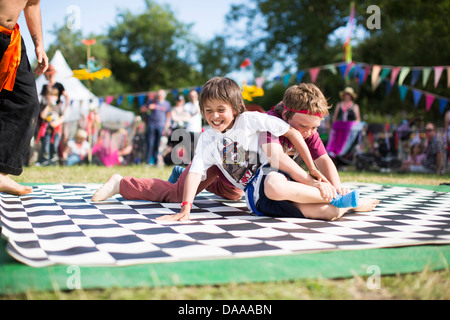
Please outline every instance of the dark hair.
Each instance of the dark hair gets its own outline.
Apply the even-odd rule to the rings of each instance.
[[[202,88],[199,97],[199,103],[202,114],[204,115],[204,109],[206,106],[207,101],[213,100],[217,100],[225,102],[231,106],[233,111],[237,114],[241,114],[246,110],[245,105],[243,99],[241,90],[238,84],[234,81],[228,78],[224,77],[215,77],[206,82]]]

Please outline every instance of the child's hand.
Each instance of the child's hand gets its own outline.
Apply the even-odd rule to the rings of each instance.
[[[190,219],[190,210],[181,210],[181,212],[177,214],[173,215],[166,215],[156,218],[156,220],[165,221],[189,221]]]
[[[316,180],[320,182],[322,182],[331,183],[328,180],[318,169],[314,168],[315,169],[309,170],[309,174]]]
[[[336,189],[330,183],[326,182],[315,181],[313,184],[313,186],[318,188],[320,192],[322,197],[328,202],[331,202],[337,195]]]

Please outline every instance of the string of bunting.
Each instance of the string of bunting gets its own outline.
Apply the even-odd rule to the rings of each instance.
[[[440,112],[443,114],[450,99],[446,97],[440,96],[414,87],[419,81],[422,74],[421,84],[423,88],[426,86],[433,71],[434,71],[434,86],[436,89],[440,81],[445,70],[447,71],[447,82],[446,87],[450,89],[450,66],[398,66],[371,64],[363,62],[349,61],[351,62],[341,62],[328,64],[297,71],[295,74],[289,73],[273,77],[273,81],[278,81],[282,80],[286,88],[291,82],[294,75],[297,83],[301,83],[308,73],[311,81],[315,84],[321,71],[326,70],[335,75],[339,72],[342,76],[344,80],[352,78],[358,79],[360,86],[370,78],[372,88],[372,92],[376,90],[383,81],[386,85],[386,93],[389,94],[395,84],[398,85],[401,100],[404,101],[408,91],[412,92],[415,107],[417,107],[420,101],[422,96],[425,96],[425,105],[427,113],[430,110],[434,102],[438,100]],[[157,92],[150,91],[146,92],[130,93],[100,97],[100,104],[104,101],[110,105],[116,98],[116,105],[120,106],[126,98],[130,106],[137,99],[139,105],[144,104],[147,99],[153,99]],[[186,96],[191,90],[196,90],[200,93],[201,85],[192,87],[177,89],[166,89],[167,93],[172,92],[175,97],[181,93]],[[267,79],[263,76],[259,77],[255,77],[254,82],[257,88],[261,88]],[[404,83],[408,76],[410,76],[410,85]]]
[[[329,71],[336,76],[339,71],[344,80],[348,79],[352,77],[358,79],[358,83],[361,85],[367,81],[370,77],[372,88],[372,92],[376,90],[382,82],[386,82],[386,93],[389,94],[396,83],[398,86],[401,100],[404,101],[408,90],[412,91],[414,104],[417,107],[422,96],[425,96],[426,111],[428,112],[435,100],[439,101],[440,112],[443,114],[450,99],[414,87],[419,81],[422,73],[422,79],[421,83],[424,88],[427,84],[433,70],[434,72],[434,86],[436,89],[442,77],[444,70],[447,70],[447,88],[450,88],[450,66],[435,66],[431,67],[419,66],[407,67],[409,66],[397,66],[370,64],[362,62],[351,61],[353,62],[342,62],[329,64],[298,71],[296,74],[287,73],[273,78],[274,82],[282,80],[285,86],[288,86],[294,75],[296,78],[296,82],[300,84],[306,74],[309,74],[311,82],[316,83],[319,73],[323,70]],[[410,75],[410,85],[405,84],[408,75]]]

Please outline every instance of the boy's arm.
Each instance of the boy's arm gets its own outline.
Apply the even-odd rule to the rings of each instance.
[[[345,187],[342,186],[338,171],[335,165],[332,160],[328,155],[329,154],[324,154],[324,155],[315,160],[315,162],[319,170],[327,177],[330,182],[336,189],[339,194],[344,195],[348,193],[349,189]]]
[[[265,143],[260,146],[267,156],[272,167],[279,169],[287,173],[290,177],[292,179],[300,183],[306,184],[315,187],[319,189],[323,198],[330,201],[336,197],[336,189],[329,183],[325,183],[316,181],[305,171],[291,158],[283,152],[282,147],[279,143]]]
[[[294,146],[307,166],[311,176],[320,181],[329,182],[324,175],[322,175],[315,165],[310,152],[300,132],[295,129],[291,127],[283,136],[290,140],[294,145]]]
[[[173,215],[167,215],[157,218],[157,220],[170,221],[188,221],[190,218],[190,213],[195,196],[197,190],[202,178],[202,175],[197,173],[189,172],[186,179],[183,194],[183,199],[180,213]]]

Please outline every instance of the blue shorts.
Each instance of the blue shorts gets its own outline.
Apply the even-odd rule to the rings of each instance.
[[[255,207],[256,211],[253,209],[254,213],[258,215],[262,215],[272,217],[278,217],[301,218],[305,218],[301,211],[289,201],[286,200],[282,201],[277,201],[269,199],[265,194],[264,189],[264,183],[267,176],[266,174],[262,176],[261,181],[259,185],[259,198],[256,203]],[[290,180],[291,180],[288,174],[280,170],[273,169],[270,171],[275,171],[280,173],[286,176]]]

